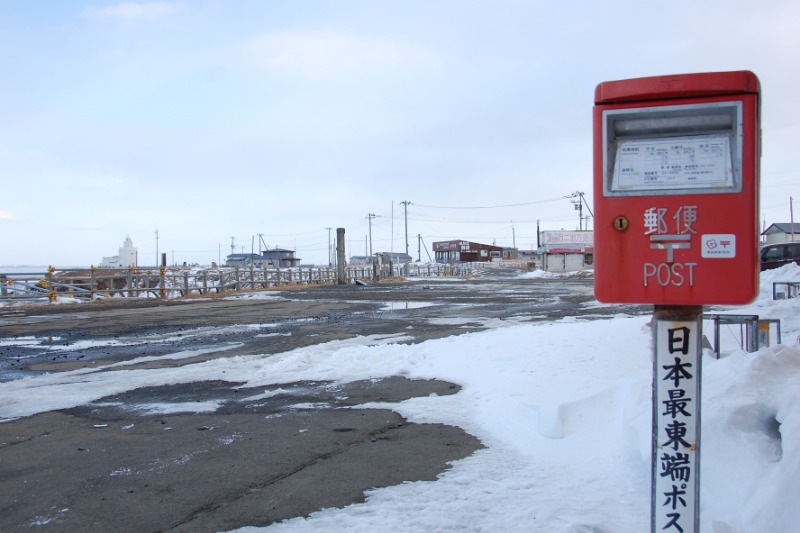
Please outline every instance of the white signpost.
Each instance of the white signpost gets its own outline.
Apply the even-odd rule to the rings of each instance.
[[[671,307],[656,310],[654,317],[654,340],[653,424],[652,521],[655,531],[683,533],[698,530],[700,433],[700,420],[702,307],[687,307],[679,309]]]

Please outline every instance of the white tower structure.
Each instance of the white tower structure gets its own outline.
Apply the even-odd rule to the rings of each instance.
[[[136,267],[138,263],[138,250],[133,245],[131,237],[128,234],[119,250],[118,256],[104,257],[101,262],[100,267],[105,268],[125,268]]]

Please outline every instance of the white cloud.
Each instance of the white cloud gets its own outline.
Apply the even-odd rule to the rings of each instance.
[[[381,37],[356,35],[337,31],[311,32],[285,31],[264,34],[251,38],[244,43],[242,51],[246,59],[261,66],[289,71],[312,77],[322,77],[341,74],[353,74],[374,71],[386,71],[405,66],[426,66],[434,64],[434,57],[430,53],[402,42]]]
[[[19,217],[10,212],[2,210],[0,210],[0,221],[4,221],[19,220]]]
[[[122,23],[152,22],[165,19],[184,9],[182,4],[167,2],[126,2],[100,8],[87,8],[83,13],[83,17],[94,20]]]

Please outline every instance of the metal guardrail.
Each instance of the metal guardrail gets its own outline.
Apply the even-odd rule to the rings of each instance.
[[[0,301],[54,301],[59,297],[70,297],[80,299],[96,299],[118,297],[135,298],[139,297],[172,298],[187,296],[194,293],[199,295],[233,291],[256,290],[288,285],[313,284],[332,284],[337,282],[337,272],[335,268],[321,267],[303,267],[287,269],[224,268],[196,269],[162,267],[158,268],[107,269],[92,267],[88,269],[59,269],[51,267],[44,272],[9,272],[0,274]],[[388,265],[349,266],[345,271],[347,283],[353,283],[357,280],[378,281],[398,276],[410,277],[437,276],[464,276],[472,274],[475,270],[472,264],[443,265],[439,264],[429,265],[407,264],[396,267]]]
[[[771,338],[770,332],[773,326],[776,332],[775,339],[778,344],[782,343],[780,319],[760,319],[758,315],[718,314],[709,314],[703,313],[703,320],[713,322],[713,343],[711,348],[719,360],[721,352],[721,326],[739,325],[739,347],[747,352],[755,352],[764,346],[769,346]]]
[[[772,293],[772,299],[777,300],[794,298],[800,296],[800,282],[792,282],[779,281],[773,282]],[[782,292],[780,289],[782,286],[786,288]]]
[[[484,265],[480,263],[456,263],[452,264],[430,263],[425,264],[407,263],[399,267],[401,275],[405,277],[464,277],[476,274]]]

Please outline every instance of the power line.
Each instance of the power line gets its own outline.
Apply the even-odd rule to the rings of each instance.
[[[448,218],[430,216],[426,215],[413,214],[409,216],[409,220],[418,221],[423,221],[443,223],[472,224],[495,224],[506,225],[514,223],[533,223],[537,220],[541,220],[541,218],[529,219],[522,219],[514,218],[513,221],[510,219],[488,220],[484,219],[470,219]]]
[[[563,200],[565,197],[559,197],[550,199],[530,202],[513,204],[490,206],[441,206],[421,204],[415,202],[413,205],[423,207],[441,209],[490,209],[501,208],[516,207],[532,205]]]

